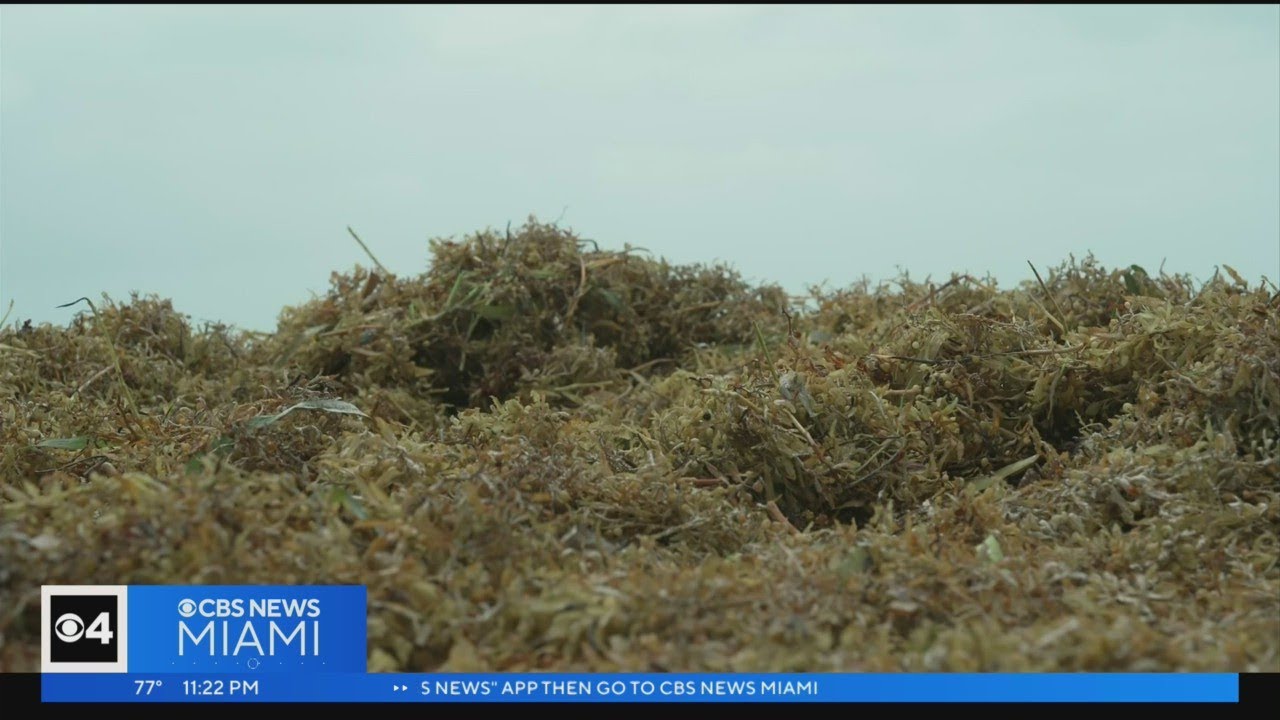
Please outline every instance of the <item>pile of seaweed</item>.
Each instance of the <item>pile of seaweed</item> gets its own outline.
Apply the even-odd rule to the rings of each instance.
[[[1011,290],[967,274],[941,282],[860,283],[794,298],[776,286],[748,284],[729,267],[672,265],[633,248],[609,252],[565,229],[531,221],[521,229],[432,242],[428,271],[402,279],[379,267],[334,274],[327,295],[284,310],[274,334],[192,322],[158,297],[85,302],[66,328],[16,322],[0,330],[0,671],[38,670],[41,584],[360,584],[368,586],[370,671],[565,670],[691,671],[968,670],[1280,670],[1280,295],[1266,279],[1254,286],[1228,267],[1207,281],[1072,259]]]

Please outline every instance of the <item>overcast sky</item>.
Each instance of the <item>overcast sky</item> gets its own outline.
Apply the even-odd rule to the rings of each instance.
[[[1108,266],[1136,264],[1207,277],[1224,262],[1254,279],[1280,276],[1280,6],[826,7],[0,7],[0,316],[13,299],[15,318],[64,323],[80,308],[53,308],[83,295],[155,292],[192,317],[272,330],[279,309],[327,289],[329,272],[369,262],[344,229],[352,224],[388,268],[405,275],[427,269],[427,239],[520,223],[529,213],[570,226],[608,249],[632,243],[679,262],[729,261],[746,276],[800,290],[810,283],[890,278],[898,267],[944,280],[951,271],[991,272],[1008,286],[1028,277],[1027,259],[1043,267],[1091,250]]]

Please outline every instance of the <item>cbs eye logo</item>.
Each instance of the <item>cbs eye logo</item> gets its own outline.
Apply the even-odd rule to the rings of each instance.
[[[112,586],[44,586],[43,590],[42,672],[123,672],[126,664],[124,640],[125,588]]]
[[[84,622],[80,615],[73,613],[65,613],[57,618],[54,624],[54,632],[58,639],[65,643],[73,643],[83,638],[98,641],[103,644],[109,644],[115,635],[111,630],[112,611],[104,611],[97,614],[94,620],[86,627]]]
[[[52,629],[51,658],[53,662],[114,662],[118,659],[115,638],[117,608],[116,598],[112,596],[56,596],[51,599],[51,613],[55,618]]]

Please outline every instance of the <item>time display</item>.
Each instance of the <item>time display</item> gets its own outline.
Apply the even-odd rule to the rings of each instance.
[[[182,681],[183,694],[187,696],[256,696],[259,692],[259,683],[256,679],[251,681],[237,680],[186,680]]]

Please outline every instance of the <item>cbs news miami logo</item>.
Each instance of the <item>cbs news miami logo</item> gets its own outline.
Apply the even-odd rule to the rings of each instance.
[[[41,633],[42,651],[41,672],[46,673],[127,673],[127,586],[42,586],[42,618]]]

